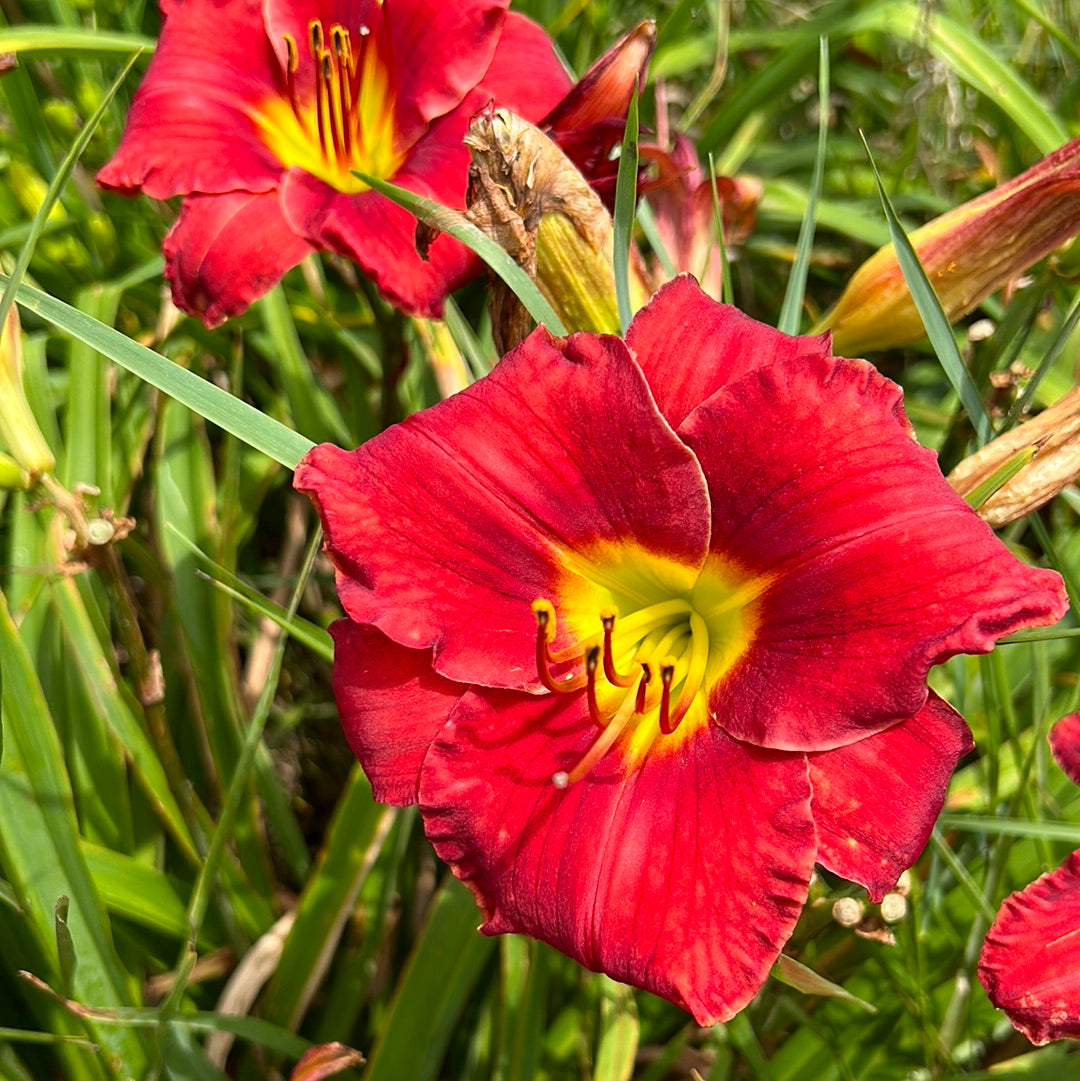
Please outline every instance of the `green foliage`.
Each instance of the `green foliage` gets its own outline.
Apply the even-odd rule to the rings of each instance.
[[[954,657],[932,679],[971,723],[979,749],[956,775],[947,812],[910,879],[909,914],[885,936],[861,937],[830,919],[831,902],[856,889],[823,877],[787,952],[852,998],[808,996],[775,979],[735,1021],[701,1032],[675,1007],[611,983],[530,940],[479,936],[474,900],[433,858],[415,813],[380,808],[341,738],[331,697],[327,625],[339,614],[327,563],[304,565],[317,525],[288,472],[315,441],[355,444],[441,396],[419,332],[337,258],[313,258],[243,316],[210,332],[163,301],[160,248],[176,207],[99,192],[91,179],[117,145],[137,79],[124,65],[143,71],[158,28],[155,5],[26,0],[0,13],[0,54],[15,51],[20,65],[0,79],[0,267],[22,317],[28,397],[73,504],[58,508],[49,492],[0,495],[0,1078],[126,1079],[282,1076],[310,1044],[339,1040],[364,1051],[369,1081],[507,1081],[731,1079],[895,1081],[896,1077],[1056,1078],[1077,1067],[1070,1047],[1029,1048],[991,1008],[973,976],[982,934],[1001,899],[1080,846],[1080,794],[1050,761],[1044,737],[1052,720],[1080,706],[1080,639],[1033,632],[985,657]],[[698,113],[686,132],[722,172],[757,176],[765,186],[755,229],[740,250],[728,249],[733,300],[753,316],[795,332],[813,324],[873,247],[1018,171],[1078,131],[1080,12],[1036,0],[814,1],[796,12],[781,5],[532,0],[513,5],[556,32],[563,53],[579,72],[640,17],[658,17],[659,43],[639,107],[642,145],[657,131],[656,88]],[[937,323],[934,344],[872,358],[902,385],[919,436],[951,466],[991,430],[1010,427],[1075,384],[1080,290],[1052,259],[1018,289],[983,306],[996,331],[987,337]],[[1014,550],[1080,581],[1080,492],[1070,486],[1036,516],[1003,529]],[[447,311],[448,325],[474,377],[493,363],[481,286],[470,286]],[[631,243],[632,191],[621,185],[616,220],[621,245]],[[115,539],[80,546],[76,523],[106,523]]]

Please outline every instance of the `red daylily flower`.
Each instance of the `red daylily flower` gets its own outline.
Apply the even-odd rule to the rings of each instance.
[[[407,0],[161,0],[164,22],[157,51],[133,102],[123,141],[97,179],[107,188],[161,199],[185,194],[179,217],[165,240],[166,271],[177,305],[213,326],[242,311],[315,248],[334,251],[356,261],[392,303],[408,313],[439,316],[444,296],[477,272],[479,263],[463,246],[445,235],[435,241],[425,262],[414,247],[415,218],[359,181],[354,171],[373,175],[450,206],[463,207],[469,156],[462,142],[471,115],[491,100],[536,121],[561,102],[571,85],[545,32],[522,16],[506,12],[509,0],[466,0],[456,3]]]
[[[349,452],[323,445],[308,453],[294,481],[319,507],[347,618],[335,624],[335,692],[346,733],[382,802],[419,804],[428,838],[481,904],[485,933],[521,931],[546,941],[588,966],[684,1005],[703,1025],[732,1016],[756,994],[796,923],[815,861],[882,896],[925,845],[953,765],[972,745],[963,719],[926,689],[927,669],[956,652],[986,652],[1002,634],[1058,619],[1066,606],[1060,577],[1019,563],[946,483],[931,452],[914,442],[897,387],[864,362],[832,358],[827,337],[788,337],[710,299],[686,276],[670,282],[635,318],[624,341],[584,333],[557,340],[541,327],[475,385]]]
[[[988,933],[979,960],[978,977],[993,1004],[1004,1011],[1012,1024],[1036,1046],[1058,1039],[1080,1039],[1080,851],[1074,851],[1058,869],[1045,874],[1004,901]]]
[[[702,168],[692,141],[682,135],[676,135],[671,152],[655,147],[642,147],[642,155],[655,164],[657,176],[648,193],[658,234],[676,271],[693,273],[712,297],[721,296],[723,267],[716,235],[714,194],[708,171]],[[743,243],[752,231],[763,186],[754,178],[717,176],[715,182],[715,200],[721,207],[725,246],[728,250]]]

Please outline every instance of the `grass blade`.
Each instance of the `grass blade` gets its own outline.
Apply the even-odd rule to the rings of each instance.
[[[994,435],[992,424],[982,399],[959,353],[948,318],[891,203],[864,136],[864,146],[872,168],[878,193],[889,227],[892,241],[904,278],[936,354],[974,427],[980,443],[988,442]]]
[[[564,336],[568,333],[558,316],[525,271],[521,269],[505,251],[459,212],[383,180],[357,173],[358,177],[375,190],[408,211],[424,223],[453,237],[470,249],[488,265],[515,294],[536,322],[545,325],[555,336]]]
[[[789,276],[777,326],[781,332],[793,335],[799,334],[802,309],[817,220],[817,205],[822,187],[826,157],[830,108],[830,74],[828,40],[825,36],[820,38],[819,81],[819,120],[817,149],[806,211],[800,227],[795,256]]]
[[[257,409],[112,328],[46,293],[25,285],[18,285],[16,301],[23,307],[86,344],[209,421],[290,469],[294,468],[313,443]],[[9,279],[0,274],[0,282],[8,283]]]
[[[630,101],[617,174],[613,226],[613,269],[617,306],[621,331],[625,335],[633,315],[629,286],[629,267],[635,212],[639,155],[639,99],[636,87]]]

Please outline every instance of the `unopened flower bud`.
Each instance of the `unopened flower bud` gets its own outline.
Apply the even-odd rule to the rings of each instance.
[[[977,513],[994,528],[1005,525],[1040,507],[1080,475],[1080,388],[1075,388],[1057,402],[1034,417],[998,437],[958,464],[947,478],[957,493],[967,497],[1015,461],[1021,466],[975,508]]]
[[[908,907],[906,898],[898,892],[893,892],[885,895],[880,904],[881,918],[887,924],[894,924],[906,918]]]
[[[865,912],[865,908],[862,902],[853,897],[842,897],[835,901],[832,910],[833,921],[846,928],[852,928],[862,922]]]
[[[0,442],[14,461],[27,475],[27,486],[32,485],[38,477],[52,472],[55,467],[55,459],[37,424],[26,397],[23,385],[23,366],[20,327],[16,308],[12,306],[0,331]]]
[[[1080,137],[1063,146],[1014,179],[946,213],[910,234],[911,242],[950,322],[972,311],[987,296],[1080,232]],[[816,329],[832,331],[834,352],[846,356],[914,343],[926,336],[891,243],[880,249],[856,271],[837,303]]]

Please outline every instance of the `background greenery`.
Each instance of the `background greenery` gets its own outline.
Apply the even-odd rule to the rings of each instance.
[[[477,936],[475,905],[432,856],[414,813],[378,807],[342,740],[330,694],[328,624],[338,612],[327,564],[312,558],[315,520],[282,466],[307,444],[261,419],[269,416],[309,440],[353,445],[440,396],[425,326],[395,315],[346,263],[312,259],[243,317],[212,333],[166,304],[159,245],[176,207],[100,194],[92,178],[117,144],[145,54],[106,107],[32,247],[22,312],[29,395],[67,490],[79,492],[87,519],[132,518],[131,532],[74,561],[70,522],[42,492],[0,494],[0,654],[3,702],[0,832],[0,1079],[263,1078],[287,1075],[307,1046],[337,1039],[364,1052],[370,1081],[677,1078],[862,1079],[1068,1076],[1070,1048],[1032,1049],[988,1003],[973,975],[983,931],[1001,899],[1080,846],[1080,799],[1046,753],[1048,724],[1080,704],[1076,638],[1006,644],[990,657],[954,659],[935,674],[935,684],[968,718],[980,748],[958,771],[945,817],[909,882],[907,917],[887,928],[869,907],[870,938],[833,921],[832,901],[863,891],[823,877],[787,952],[872,1006],[804,995],[776,980],[733,1022],[701,1031],[677,1008],[594,975],[532,941]],[[826,169],[802,324],[807,329],[888,231],[858,131],[864,131],[896,208],[911,226],[1017,172],[1080,131],[1080,8],[1064,0],[633,3],[539,0],[515,5],[548,27],[578,72],[642,16],[656,17],[660,36],[642,106],[642,126],[655,128],[654,81],[663,80],[671,116],[725,172],[759,176],[766,186],[755,231],[732,263],[736,302],[754,316],[776,324],[804,210],[817,146],[819,37],[828,35],[831,81]],[[26,246],[43,196],[135,49],[154,43],[157,7],[114,0],[0,0],[0,53],[18,52],[20,66],[0,78],[0,262],[9,274]],[[958,327],[959,346],[1000,427],[1019,391],[1037,372],[1034,404],[1050,403],[1076,381],[1077,335],[1060,341],[1065,313],[1077,295],[1074,254],[1035,269],[1024,288],[983,305],[996,330],[987,338]],[[949,382],[927,347],[872,358],[905,387],[912,420],[949,467],[974,445]],[[1003,533],[1010,545],[1063,571],[1075,602],[1080,571],[1080,492],[1074,487]],[[154,358],[124,339],[165,355],[164,377],[186,368],[252,405],[227,434],[93,348],[153,366]],[[474,376],[494,363],[480,282],[457,296],[447,319]],[[100,323],[124,336],[110,345]]]

